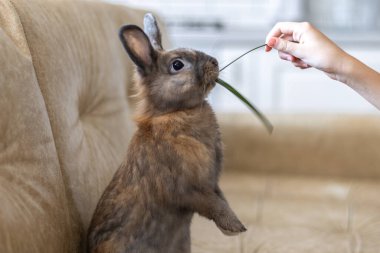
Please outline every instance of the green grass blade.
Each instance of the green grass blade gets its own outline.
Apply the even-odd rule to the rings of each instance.
[[[219,78],[215,81],[224,87],[232,93],[237,97],[245,104],[255,113],[265,126],[270,134],[273,130],[273,126],[267,118],[254,106],[242,95],[234,88],[230,85],[221,79]]]
[[[232,64],[237,61],[241,58],[248,54],[249,53],[253,51],[263,47],[267,45],[265,44],[258,46],[252,49],[251,49],[238,57],[222,68],[221,68],[219,72],[221,72]]]

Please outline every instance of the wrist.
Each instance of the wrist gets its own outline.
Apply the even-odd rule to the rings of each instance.
[[[346,62],[341,75],[341,81],[351,88],[357,92],[376,107],[380,110],[380,103],[379,99],[380,95],[380,73],[371,68],[354,57],[350,56],[352,58]]]
[[[375,83],[378,84],[379,77],[379,73],[375,71],[371,68],[354,57],[348,54],[349,58],[345,61],[344,68],[342,68],[342,73],[339,80],[347,85],[361,94],[371,86]]]
[[[335,74],[335,78],[338,82],[339,81],[348,85],[350,85],[355,77],[356,73],[361,66],[360,62],[355,58],[347,53],[343,52],[343,54],[340,58],[340,63],[338,64],[337,69]]]

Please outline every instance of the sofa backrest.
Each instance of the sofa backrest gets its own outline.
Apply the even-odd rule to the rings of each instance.
[[[219,115],[219,121],[221,125],[222,137],[226,145],[225,152],[225,168],[231,172],[238,171],[253,172],[263,174],[283,174],[341,178],[363,178],[380,179],[380,117],[376,115],[339,115],[335,114],[329,115],[325,114],[293,115],[268,115],[275,127],[272,136],[268,134],[260,122],[251,114],[240,114],[228,115]]]

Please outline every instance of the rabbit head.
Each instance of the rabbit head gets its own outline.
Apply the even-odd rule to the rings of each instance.
[[[137,67],[138,91],[144,103],[146,109],[156,114],[160,114],[193,108],[201,105],[210,91],[214,86],[219,73],[218,63],[216,59],[199,51],[188,49],[177,49],[169,51],[165,51],[162,46],[160,30],[153,15],[149,13],[144,16],[144,31],[135,25],[127,25],[122,27],[120,31],[120,38],[129,56]]]

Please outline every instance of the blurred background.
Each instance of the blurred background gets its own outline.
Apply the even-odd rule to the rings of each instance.
[[[223,66],[247,50],[265,43],[265,36],[277,21],[309,21],[325,33],[341,47],[373,68],[380,72],[380,20],[379,16],[380,2],[375,0],[338,0],[334,1],[324,0],[233,0],[194,0],[190,1],[176,0],[106,0],[110,2],[153,10],[161,16],[166,24],[173,47],[187,47],[201,50],[216,57]],[[221,73],[221,77],[239,90],[258,106],[263,111],[269,113],[295,113],[374,114],[379,113],[374,107],[349,88],[342,84],[329,79],[326,75],[314,69],[300,70],[290,64],[279,59],[276,52],[265,53],[263,49],[259,49],[240,60]],[[221,87],[217,87],[210,96],[210,100],[215,109],[220,112],[248,112],[244,105]]]

